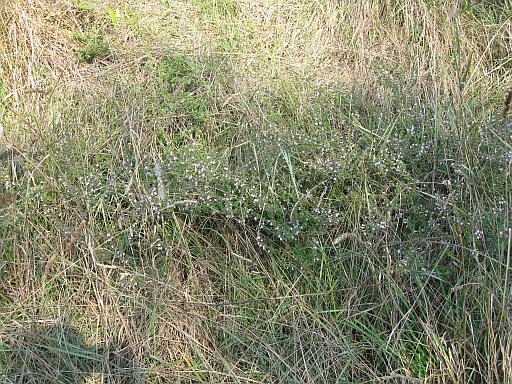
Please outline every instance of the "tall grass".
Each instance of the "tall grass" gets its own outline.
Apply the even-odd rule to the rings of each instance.
[[[115,8],[98,0],[83,3],[60,0],[50,7],[46,2],[9,0],[0,5],[1,144],[0,231],[0,370],[3,383],[147,382],[508,383],[512,377],[510,292],[511,244],[510,205],[511,127],[503,108],[511,80],[511,4],[490,2],[450,4],[436,1],[362,2],[250,2],[231,0],[181,2],[127,2]]]

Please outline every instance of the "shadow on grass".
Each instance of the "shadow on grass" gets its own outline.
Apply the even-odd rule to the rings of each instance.
[[[0,383],[113,383],[144,383],[142,372],[137,361],[134,357],[130,345],[121,342],[106,346],[88,345],[84,343],[83,337],[77,329],[67,324],[42,325],[34,324],[29,327],[20,328],[8,334],[0,342]]]

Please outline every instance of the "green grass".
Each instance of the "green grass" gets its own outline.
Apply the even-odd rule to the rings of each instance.
[[[350,383],[506,383],[511,379],[510,304],[511,246],[510,212],[511,128],[509,119],[499,117],[510,81],[510,5],[487,2],[448,5],[437,1],[363,2],[330,2],[248,3],[239,1],[129,2],[113,10],[101,1],[56,5],[47,18],[44,3],[33,7],[11,0],[0,6],[1,145],[0,162],[0,378],[5,383],[59,382]]]

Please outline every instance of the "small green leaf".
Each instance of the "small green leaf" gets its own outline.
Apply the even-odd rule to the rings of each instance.
[[[109,9],[107,10],[111,20],[114,26],[117,27],[118,17],[118,11],[114,12],[111,8],[107,8]]]

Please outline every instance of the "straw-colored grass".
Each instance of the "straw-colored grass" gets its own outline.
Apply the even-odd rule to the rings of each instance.
[[[4,0],[0,5],[0,377],[2,383],[283,382],[306,383],[508,383],[512,376],[510,292],[511,245],[510,206],[510,127],[512,6],[511,2],[374,1],[248,1],[244,0],[134,1]]]

